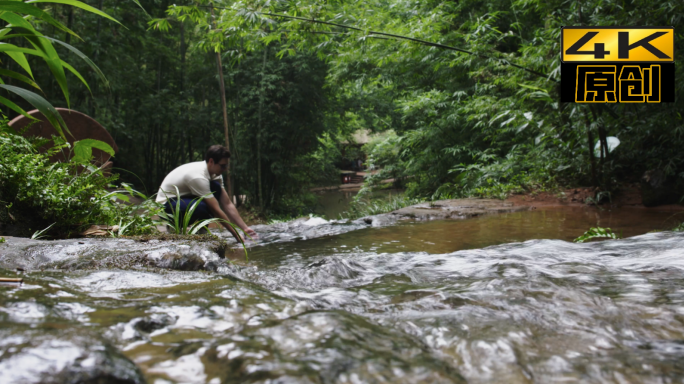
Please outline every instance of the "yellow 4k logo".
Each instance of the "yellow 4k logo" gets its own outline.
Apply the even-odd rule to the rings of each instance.
[[[567,27],[562,29],[561,37],[562,43],[561,58],[563,62],[639,62],[643,63],[662,62],[674,62],[674,29],[670,27],[649,27],[645,28],[625,27],[577,27],[571,28]]]
[[[674,77],[674,27],[562,27],[561,32],[561,82],[563,86],[561,93],[561,101],[580,103],[657,103],[674,101]]]

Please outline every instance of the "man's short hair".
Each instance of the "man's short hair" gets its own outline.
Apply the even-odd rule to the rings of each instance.
[[[205,155],[205,160],[207,163],[209,159],[213,159],[215,163],[219,163],[223,158],[230,159],[230,151],[225,147],[221,145],[211,145],[208,149]]]

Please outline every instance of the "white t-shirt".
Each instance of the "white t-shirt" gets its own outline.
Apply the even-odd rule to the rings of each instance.
[[[211,194],[210,185],[210,180],[216,180],[220,182],[222,188],[224,188],[222,176],[220,174],[213,177],[210,175],[205,161],[199,161],[182,165],[176,168],[166,176],[161,185],[157,195],[156,202],[164,204],[168,198],[176,198],[176,190],[173,186],[177,187],[181,197],[193,195],[199,197]]]

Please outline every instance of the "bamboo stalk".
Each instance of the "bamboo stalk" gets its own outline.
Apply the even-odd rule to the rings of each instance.
[[[257,136],[257,165],[258,187],[259,208],[263,211],[262,183],[261,166],[261,144],[262,122],[262,118],[264,98],[264,80],[266,63],[268,51],[268,46],[265,46],[264,48],[262,64],[260,89],[259,104],[258,129]]]
[[[226,148],[230,149],[229,136],[229,124],[227,110],[227,104],[225,92],[225,84],[220,51],[216,51],[216,61],[219,78],[223,116],[224,128],[225,144]],[[226,168],[226,174],[227,176],[225,180],[227,194],[230,202],[232,199],[232,194],[230,169],[230,165]],[[214,24],[214,28],[216,28],[216,24],[214,12],[214,7],[212,2],[211,7],[212,24]],[[230,164],[230,160],[229,158],[227,163]]]

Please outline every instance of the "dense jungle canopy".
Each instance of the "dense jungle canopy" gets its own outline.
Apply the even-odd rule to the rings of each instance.
[[[647,170],[660,169],[675,182],[684,181],[683,65],[676,65],[676,102],[659,104],[618,104],[594,106],[559,102],[560,72],[559,44],[561,26],[675,26],[675,62],[683,63],[684,43],[680,26],[684,15],[684,3],[678,0],[586,0],[582,1],[496,0],[422,1],[380,0],[350,1],[274,1],[140,0],[140,5],[118,0],[86,0],[88,4],[109,14],[122,24],[65,4],[49,4],[40,7],[81,36],[80,40],[40,20],[32,20],[37,29],[76,47],[99,66],[107,82],[71,51],[58,44],[55,49],[84,76],[91,90],[69,72],[70,107],[93,117],[109,130],[120,148],[115,164],[124,179],[153,194],[166,174],[179,164],[200,159],[209,144],[224,142],[223,115],[215,52],[221,55],[229,124],[233,193],[248,196],[252,204],[273,212],[304,213],[310,202],[309,187],[335,181],[341,143],[358,129],[389,133],[384,140],[368,146],[370,164],[383,171],[377,176],[401,179],[411,196],[437,199],[471,195],[498,196],[523,188],[541,188],[557,185],[589,185],[613,192],[624,183],[636,181]],[[53,106],[67,107],[60,86],[47,66],[33,66],[34,79]],[[609,136],[620,138],[621,146],[605,156],[592,157],[596,142]],[[15,94],[2,94],[27,110],[33,108]],[[1,64],[5,70],[22,71],[18,64],[8,59]],[[16,79],[2,77],[6,84],[22,86]],[[5,115],[16,114],[6,107]]]

